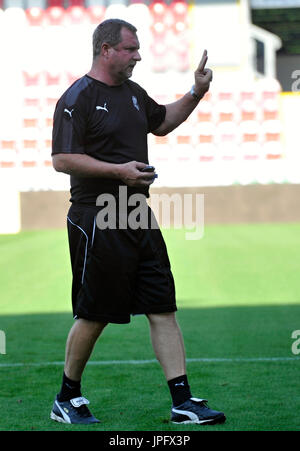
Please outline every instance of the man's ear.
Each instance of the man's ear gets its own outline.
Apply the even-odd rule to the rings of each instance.
[[[109,55],[109,51],[111,47],[106,43],[103,43],[101,49],[101,55],[107,58]]]

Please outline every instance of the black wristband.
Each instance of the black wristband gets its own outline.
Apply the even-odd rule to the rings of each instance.
[[[194,98],[195,100],[199,101],[201,100],[203,96],[200,96],[196,94],[194,89],[195,87],[195,85],[193,85],[190,91],[190,93]]]

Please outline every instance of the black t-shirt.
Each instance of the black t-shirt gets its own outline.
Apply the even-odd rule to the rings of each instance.
[[[158,128],[165,118],[166,110],[165,106],[158,104],[148,96],[147,92],[135,82],[128,80],[118,86],[109,86],[89,76],[85,75],[68,88],[59,100],[55,108],[52,142],[52,155],[62,153],[86,154],[99,160],[112,163],[125,163],[134,160],[148,164],[148,157],[147,134]],[[95,205],[98,195],[104,193],[118,194],[119,186],[123,185],[122,181],[104,178],[84,178],[71,176],[71,202],[90,204]],[[130,189],[131,192],[141,192],[148,195],[148,187],[146,188]]]

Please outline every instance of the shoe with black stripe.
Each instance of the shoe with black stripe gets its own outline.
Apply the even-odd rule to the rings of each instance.
[[[56,398],[54,402],[52,410],[50,416],[51,419],[61,423],[74,424],[86,424],[99,423],[100,421],[92,415],[87,406],[89,402],[86,398],[82,397],[78,397],[70,400],[61,402]]]
[[[194,398],[192,397],[180,405],[175,407],[173,405],[171,412],[171,422],[178,424],[210,424],[225,423],[226,418],[223,412],[216,411],[209,408],[207,404],[207,400],[203,399]]]

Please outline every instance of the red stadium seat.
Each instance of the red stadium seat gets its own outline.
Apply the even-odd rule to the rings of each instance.
[[[56,72],[46,71],[45,74],[45,82],[46,86],[59,86],[62,84],[63,74],[60,72]]]
[[[149,158],[150,164],[154,165],[155,169],[156,167],[157,172],[161,173],[161,168],[164,167],[168,167],[171,159],[172,154],[171,151],[170,147],[168,143],[163,141],[158,140],[153,143],[153,144],[149,146]]]
[[[64,8],[65,0],[49,0],[47,1],[48,7],[48,8],[53,7],[57,7]]]
[[[262,102],[263,101],[270,99],[276,100],[281,90],[281,87],[279,83],[276,79],[263,79],[258,82],[258,87],[260,94]]]
[[[23,71],[23,78],[24,84],[26,87],[29,86],[36,86],[40,85],[41,81],[41,73],[39,72],[33,72]]]
[[[188,8],[186,3],[182,0],[174,1],[169,5],[164,2],[156,0],[150,4],[149,8],[151,19],[151,29],[153,38],[153,42],[151,49],[154,56],[152,67],[154,71],[164,71],[172,67],[174,70],[182,72],[188,70],[190,66],[189,51],[189,42],[185,33],[187,26],[187,14]]]
[[[45,16],[45,10],[41,8],[37,7],[31,7],[33,8],[28,8],[26,11],[26,15],[28,22],[30,26],[42,26],[44,22]]]
[[[175,140],[178,145],[190,145],[190,147],[193,143],[193,126],[190,122],[186,121],[177,128],[174,132],[175,136]]]
[[[199,144],[210,144],[214,143],[215,135],[215,125],[210,122],[201,122],[203,123],[198,123],[196,127],[196,132],[198,140],[197,140]]]
[[[43,129],[43,132],[40,143],[40,159],[43,165],[46,166],[52,166],[51,150],[52,146],[52,128],[50,124]]]
[[[225,161],[230,161],[234,160],[237,156],[239,147],[238,148],[239,140],[238,125],[234,122],[228,122],[226,121],[219,124],[216,128],[216,134],[215,141],[217,145],[217,152],[220,158]]]
[[[241,102],[250,100],[251,101],[255,101],[256,99],[257,87],[255,83],[250,81],[248,82],[243,82],[240,88],[240,99],[239,99]]]
[[[152,33],[152,42],[150,48],[153,57],[152,60],[152,70],[156,72],[162,72],[167,70],[170,66],[170,60],[171,54],[169,46],[167,43],[168,29],[170,21],[170,17],[168,9],[168,5],[164,2],[156,0],[150,4],[149,7],[151,22],[150,28]]]
[[[196,161],[202,163],[208,163],[214,161],[216,157],[216,146],[212,143],[201,143],[200,145],[196,146],[195,151],[196,157]]]
[[[154,39],[153,43],[152,43],[150,48],[153,56],[152,65],[152,69],[156,72],[161,72],[166,71],[169,66],[168,57],[168,51],[169,49],[167,44],[162,40],[158,39]]]
[[[43,78],[41,72],[33,72],[23,71],[23,84],[24,88],[23,93],[23,100],[24,106],[31,107],[39,107],[41,102],[41,93]]]
[[[56,104],[59,98],[63,92],[66,86],[65,78],[65,74],[63,72],[49,71],[45,71],[44,75],[45,79],[45,85],[43,91],[43,96],[47,107],[54,107]]]
[[[40,125],[41,131],[45,130],[45,128],[52,127],[53,125],[54,106],[53,105],[49,105],[43,104],[43,107],[40,112]]]
[[[263,145],[262,148],[264,155],[267,160],[278,160],[282,158],[283,158],[283,150],[280,142],[272,141],[273,142],[268,142]]]
[[[35,167],[38,165],[39,157],[39,151],[35,144],[29,142],[27,146],[19,152],[18,156],[21,162],[22,167]]]
[[[85,23],[89,20],[89,17],[86,10],[83,6],[75,5],[71,6],[69,6],[66,10],[66,21],[68,24],[72,24],[74,25],[79,24],[81,25]]]
[[[239,111],[234,101],[232,100],[222,100],[217,103],[214,110],[214,114],[216,122],[222,122],[227,121],[231,122],[240,120],[239,119]]]
[[[23,127],[26,128],[38,128],[39,126],[40,111],[37,107],[25,107],[23,110]]]
[[[165,145],[169,144],[169,136],[165,135],[167,136],[154,136],[154,140],[155,144],[160,145],[167,144]]]
[[[265,142],[280,142],[281,138],[281,122],[277,120],[269,120],[267,121],[266,121],[262,124],[263,136]]]
[[[7,138],[8,139],[4,139],[0,140],[0,167],[4,168],[8,168],[15,167],[17,163],[17,144],[15,140]]]
[[[45,20],[47,25],[57,26],[59,25],[63,25],[66,19],[66,13],[63,7],[61,6],[50,6],[46,11]]]
[[[149,6],[149,8],[152,18],[152,23],[153,27],[156,24],[161,24],[160,26],[154,27],[153,28],[154,32],[161,33],[163,30],[164,32],[167,27],[167,26],[168,5],[162,1],[158,0],[154,0]]]
[[[44,123],[45,127],[53,127],[53,117],[49,117],[49,116],[45,118]]]
[[[234,99],[234,93],[232,89],[227,89],[223,88],[222,90],[218,92],[218,100],[221,101],[233,101]]]
[[[24,97],[24,106],[31,107],[39,107],[41,102],[41,101],[40,97],[35,94],[37,93],[27,93]]]
[[[258,108],[256,102],[253,100],[247,99],[242,102],[241,107],[241,120],[244,121],[254,121],[259,119],[258,114]]]
[[[16,149],[16,141],[13,139],[2,139],[0,142],[0,148],[3,149],[8,150],[12,150]]]
[[[172,13],[173,19],[173,29],[175,33],[181,33],[187,29],[187,25],[188,23],[187,19],[188,9],[188,4],[184,1],[180,0],[176,0],[171,3],[170,4],[169,8],[171,13]]]
[[[212,106],[211,102],[208,101],[203,99],[199,104],[197,108],[197,115],[198,121],[203,122],[210,122],[212,119]]]
[[[154,39],[151,45],[151,50],[155,58],[158,57],[166,57],[167,55],[168,49],[168,45],[163,41],[159,39]]]
[[[274,120],[278,119],[279,113],[279,108],[278,104],[277,99],[269,99],[265,101],[262,106],[263,112],[263,118],[265,121],[270,120]]]
[[[241,142],[244,143],[258,143],[260,140],[260,124],[256,121],[243,121],[245,122],[241,122],[240,126],[241,134]]]
[[[238,130],[238,126],[235,122],[227,122],[219,123],[216,129],[216,137],[215,141],[220,145],[224,145],[225,144],[230,145],[234,145],[238,143],[239,135]]]
[[[68,2],[68,6],[71,7],[83,7],[84,9],[85,5],[85,0],[69,0]]]
[[[241,100],[241,101],[245,101],[249,100],[254,101],[255,99],[255,95],[256,95],[254,90],[249,90],[243,89],[240,94]]]
[[[189,44],[189,43],[186,37],[182,37],[178,38],[175,35],[174,39],[176,40],[174,44],[172,46],[172,50],[174,54],[174,59],[173,66],[174,70],[181,72],[186,71],[190,68]]]
[[[252,161],[260,159],[262,155],[261,152],[261,147],[259,143],[258,142],[254,142],[250,141],[252,142],[245,142],[241,144],[240,149],[243,159]]]
[[[94,5],[96,6],[91,6],[86,9],[87,15],[88,13],[89,20],[91,24],[98,24],[102,22],[104,18],[105,12],[105,7],[100,5]]]

